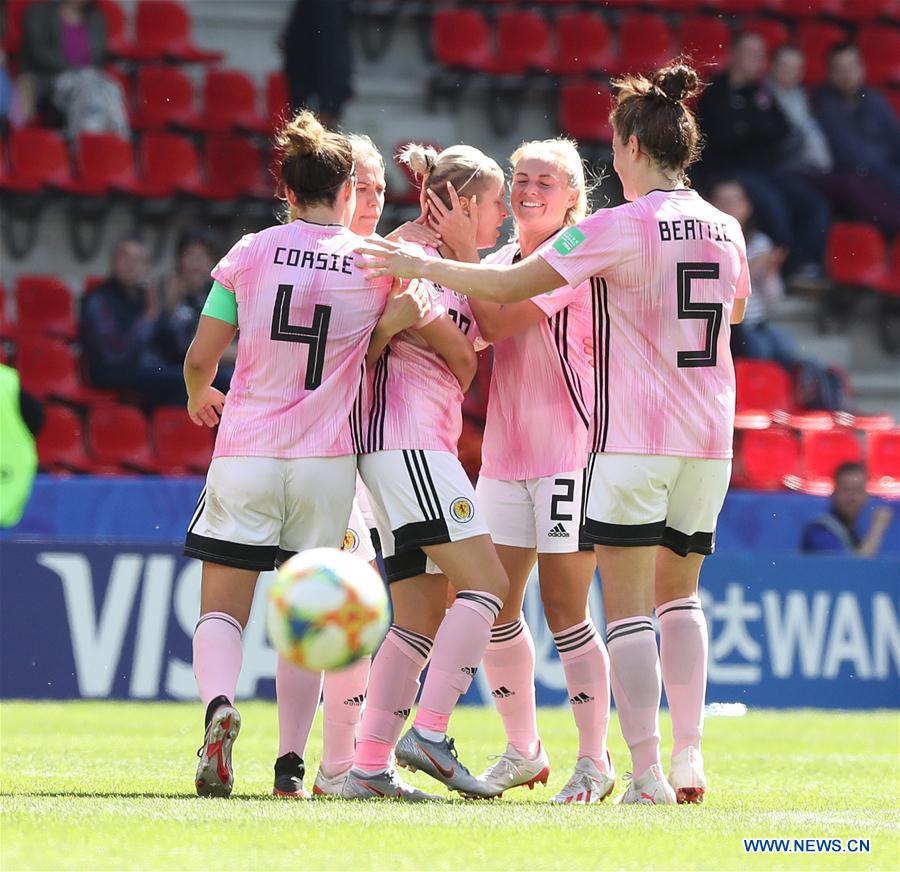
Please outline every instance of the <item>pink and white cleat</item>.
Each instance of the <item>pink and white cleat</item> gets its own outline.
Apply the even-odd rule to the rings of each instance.
[[[590,757],[582,757],[577,762],[573,774],[565,785],[550,801],[554,803],[565,804],[593,804],[601,802],[611,794],[615,786],[616,776],[612,762],[607,751],[607,773],[602,773]]]
[[[699,749],[691,745],[672,757],[668,777],[669,784],[674,789],[678,804],[697,804],[703,802],[706,790],[707,783],[704,772],[702,755]]]
[[[676,804],[676,793],[663,776],[661,768],[658,764],[652,764],[638,779],[633,779],[623,795],[617,798],[616,804],[630,804],[663,805]]]

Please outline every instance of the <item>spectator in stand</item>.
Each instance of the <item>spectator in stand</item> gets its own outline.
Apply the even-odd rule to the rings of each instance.
[[[295,0],[285,31],[280,41],[284,56],[284,70],[288,83],[291,105],[295,111],[305,108],[313,110],[327,127],[334,127],[340,119],[343,106],[352,95],[352,40],[350,0]]]
[[[161,285],[160,294],[163,310],[159,325],[159,340],[169,362],[181,366],[196,331],[199,318],[209,292],[210,274],[221,255],[221,243],[213,234],[204,228],[194,228],[183,231],[177,240],[175,270]],[[227,392],[236,355],[236,343],[232,344],[223,355],[218,374],[214,384],[217,389]]]
[[[110,131],[123,136],[130,135],[124,96],[118,82],[103,72],[102,67],[107,53],[106,26],[104,17],[93,0],[58,0],[58,2],[36,2],[29,5],[24,16],[21,55],[21,73],[18,83],[24,106],[25,120],[29,119],[37,112],[53,107],[64,119],[67,136],[73,139],[80,133]]]
[[[181,365],[169,362],[159,340],[161,310],[158,296],[148,285],[148,255],[145,245],[139,239],[125,239],[117,245],[113,255],[110,276],[83,299],[81,313],[81,342],[92,384],[100,388],[132,391],[155,405],[179,404],[187,402]]]
[[[834,157],[837,172],[847,177],[862,189],[861,197],[868,203],[861,216],[879,225],[888,236],[900,231],[900,122],[890,105],[878,90],[865,84],[865,69],[858,48],[852,44],[843,44],[833,48],[829,54],[826,83],[818,90],[815,101],[816,111]]]
[[[748,301],[743,322],[732,326],[731,347],[734,357],[770,360],[789,370],[796,380],[799,406],[811,409],[842,410],[847,408],[841,377],[828,367],[803,356],[798,343],[788,331],[769,320],[772,308],[785,295],[780,273],[785,251],[775,246],[770,238],[756,228],[752,204],[743,185],[736,179],[723,178],[712,184],[709,201],[719,209],[738,219],[744,232],[753,293]]]
[[[868,501],[866,490],[867,470],[861,463],[849,462],[839,466],[835,474],[835,486],[828,512],[808,524],[804,530],[801,547],[804,553],[829,554],[841,554],[869,557],[878,555],[888,528],[893,518],[893,510],[885,505],[877,506],[873,511],[867,532],[862,536],[859,531],[859,520]]]
[[[706,182],[718,175],[727,174],[739,179],[749,192],[761,226],[788,254],[786,264],[789,284],[799,289],[820,290],[826,285],[823,268],[825,247],[830,223],[830,207],[826,198],[800,174],[778,166],[782,150],[790,135],[790,126],[764,78],[767,60],[765,42],[757,33],[745,32],[737,37],[732,47],[727,70],[714,78],[699,100],[698,113],[706,142],[699,170],[699,181]]]

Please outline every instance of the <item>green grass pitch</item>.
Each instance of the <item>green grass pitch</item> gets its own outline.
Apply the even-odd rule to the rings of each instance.
[[[742,718],[708,718],[704,745],[712,792],[703,806],[654,808],[613,806],[555,807],[545,802],[569,775],[576,749],[575,731],[568,709],[542,709],[538,719],[554,769],[547,789],[518,789],[493,802],[452,801],[438,805],[275,800],[269,795],[277,737],[274,705],[257,702],[241,704],[243,731],[235,747],[236,785],[231,800],[199,800],[193,793],[194,752],[200,741],[201,710],[197,704],[69,703],[5,703],[0,708],[0,813],[0,869],[115,869],[462,869],[900,869],[900,766],[897,712],[833,713],[817,711],[753,712]],[[499,719],[492,710],[470,708],[457,711],[451,723],[463,761],[476,770],[504,746]],[[744,854],[743,837],[870,838],[871,854]],[[612,755],[621,775],[629,764],[615,717],[610,730]],[[316,770],[321,737],[317,725],[308,752],[309,786]],[[409,780],[425,789],[444,789],[419,773]],[[663,721],[663,751],[668,753],[668,720]]]

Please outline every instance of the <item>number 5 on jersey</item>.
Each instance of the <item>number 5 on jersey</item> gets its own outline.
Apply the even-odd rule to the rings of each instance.
[[[271,339],[277,341],[301,343],[309,346],[306,376],[304,386],[307,390],[314,390],[321,384],[325,358],[326,345],[331,312],[331,306],[317,304],[314,309],[312,324],[308,327],[290,324],[290,308],[293,290],[293,286],[289,284],[281,284],[278,288],[272,322]]]

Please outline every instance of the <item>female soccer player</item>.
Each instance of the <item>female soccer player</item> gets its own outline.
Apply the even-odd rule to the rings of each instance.
[[[387,344],[375,367],[366,451],[359,459],[360,472],[372,494],[394,609],[394,623],[374,660],[353,768],[341,794],[347,798],[388,797],[419,801],[430,797],[403,784],[389,764],[393,749],[400,764],[425,771],[455,791],[475,796],[499,792],[474,777],[457,759],[452,739],[446,737],[447,722],[460,695],[466,691],[478,666],[507,589],[507,578],[477,507],[474,492],[457,457],[463,393],[474,375],[476,362],[470,338],[475,336],[475,321],[463,297],[435,288],[436,301],[454,320],[432,316],[417,328],[392,337],[373,334],[373,358]],[[495,162],[473,147],[456,146],[440,152],[413,145],[402,155],[423,179],[423,213],[429,188],[446,192],[447,181],[454,184],[467,209],[469,198],[477,197],[481,205],[474,247],[493,246],[506,215],[503,174]],[[397,742],[416,695],[419,675],[431,654],[431,664],[413,727]],[[460,352],[435,337],[449,326]],[[444,617],[448,579],[458,595]],[[431,562],[443,575],[427,573]],[[439,254],[453,255],[445,246]]]
[[[545,613],[564,667],[569,697],[579,734],[579,750],[574,773],[553,802],[587,804],[602,801],[614,788],[615,774],[605,746],[610,704],[608,655],[587,609],[595,563],[591,550],[579,551],[582,491],[590,415],[593,405],[593,367],[582,348],[592,333],[591,292],[587,283],[521,302],[499,305],[474,299],[470,301],[483,337],[494,344],[493,368],[477,495],[511,588],[482,661],[507,733],[508,748],[481,777],[501,790],[548,780],[550,764],[537,732],[534,681],[534,644],[521,612],[526,585],[537,554],[541,592]],[[558,139],[525,143],[512,154],[511,204],[517,239],[485,258],[485,263],[516,264],[587,214],[587,191],[582,161],[573,142]],[[448,239],[448,211],[438,199],[430,207],[443,238]]]
[[[189,416],[199,426],[220,426],[206,484],[187,532],[185,554],[203,560],[200,618],[193,639],[194,669],[206,715],[206,732],[195,780],[199,795],[229,796],[233,783],[231,752],[241,721],[233,703],[242,657],[241,641],[259,572],[272,569],[280,553],[342,544],[353,497],[356,462],[349,418],[357,396],[368,337],[381,315],[391,290],[385,282],[367,283],[353,262],[352,250],[360,239],[346,228],[356,204],[353,153],[347,137],[325,130],[310,112],[301,112],[282,129],[276,141],[283,151],[281,177],[289,201],[300,219],[243,237],[212,271],[215,281],[184,365]],[[303,699],[308,675],[280,657],[276,673],[281,745],[275,776],[294,777],[302,751],[296,731],[299,719],[293,708]],[[241,326],[235,372],[227,398],[212,386],[220,357]]]
[[[699,153],[699,129],[686,101],[701,90],[696,72],[682,64],[659,69],[651,78],[627,76],[617,81],[618,96],[612,112],[614,164],[629,203],[593,214],[518,264],[506,266],[460,264],[426,257],[393,243],[371,243],[362,250],[373,279],[387,275],[425,278],[493,302],[510,303],[590,279],[594,291],[597,400],[592,423],[592,451],[588,465],[585,535],[593,542],[603,585],[612,688],[635,775],[621,801],[630,804],[702,801],[706,785],[700,748],[708,642],[697,588],[703,556],[713,552],[715,527],[730,477],[735,386],[729,346],[730,324],[741,321],[750,289],[744,240],[737,220],[713,208],[687,186],[686,170]],[[674,745],[668,783],[662,774],[659,746],[660,665],[673,723]],[[650,618],[654,605],[660,625],[660,652]]]

